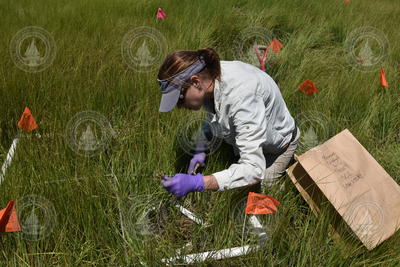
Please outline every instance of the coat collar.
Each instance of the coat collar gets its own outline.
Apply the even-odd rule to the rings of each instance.
[[[204,105],[204,109],[208,112],[214,114],[214,117],[220,113],[221,92],[220,82],[217,80],[216,79],[214,83],[213,102],[213,107],[210,102],[205,102]]]
[[[214,97],[213,97],[215,113],[217,113],[219,109],[217,98],[219,98],[219,84],[218,80],[215,80],[214,84],[214,88],[213,93]]]
[[[214,97],[214,104],[215,114],[214,111],[210,105],[205,105],[205,109],[209,112],[214,114],[213,119],[212,117],[212,122],[217,121],[219,121],[220,117],[220,113],[222,98],[222,96],[226,87],[226,82],[224,81],[225,75],[224,65],[225,61],[221,61],[221,82],[217,79],[215,79],[214,86],[214,93],[213,91]]]
[[[221,98],[222,90],[222,86],[221,82],[219,82],[216,78],[214,86],[214,103],[215,111],[217,115],[220,114],[220,108]]]

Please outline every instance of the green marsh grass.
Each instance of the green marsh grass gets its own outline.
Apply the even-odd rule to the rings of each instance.
[[[184,172],[190,159],[177,144],[177,127],[187,115],[195,111],[177,110],[163,114],[158,112],[160,93],[156,79],[158,69],[143,73],[132,70],[124,62],[121,55],[121,42],[125,33],[138,26],[154,27],[166,37],[169,52],[176,50],[195,50],[207,46],[215,49],[223,60],[236,60],[232,46],[241,31],[247,27],[260,26],[272,31],[285,46],[267,66],[267,72],[278,84],[292,116],[299,119],[307,111],[321,113],[330,120],[326,140],[347,127],[395,180],[400,184],[400,111],[399,107],[400,33],[397,28],[400,12],[400,6],[394,1],[351,0],[347,5],[340,1],[299,0],[237,1],[128,1],[124,0],[62,1],[1,1],[0,72],[0,162],[4,160],[13,139],[18,132],[16,124],[25,106],[29,106],[39,125],[37,132],[51,136],[38,138],[31,134],[21,139],[14,159],[1,188],[0,204],[3,208],[10,199],[17,200],[31,194],[46,198],[55,210],[54,227],[48,236],[37,241],[31,241],[15,233],[0,234],[0,266],[137,266],[141,261],[150,266],[161,265],[161,258],[174,256],[176,250],[191,240],[193,247],[184,251],[192,253],[244,245],[231,212],[250,189],[190,194],[182,203],[208,223],[207,228],[189,223],[170,204],[172,199],[151,174]],[[398,266],[400,262],[398,233],[373,250],[346,256],[328,234],[329,212],[316,217],[285,174],[285,191],[273,186],[267,193],[281,202],[269,243],[256,253],[232,259],[207,263],[212,265],[279,266]],[[384,31],[390,46],[390,53],[383,65],[390,88],[379,86],[379,71],[361,72],[346,64],[343,43],[351,30],[362,26],[371,26]],[[93,109],[107,117],[116,133],[111,145],[97,156],[88,158],[78,155],[68,147],[64,138],[65,126],[77,112]],[[10,57],[9,46],[11,38],[26,25],[45,28],[54,38],[57,48],[56,58],[51,66],[42,72],[30,73],[17,68]],[[157,235],[144,235],[137,223],[140,208],[165,202],[168,217],[158,219],[164,224]],[[231,149],[225,145],[210,156],[203,174],[210,174],[228,167],[234,160]],[[312,79],[320,92],[308,96],[296,89],[304,79]],[[169,14],[165,20],[156,20],[155,13],[159,6]]]

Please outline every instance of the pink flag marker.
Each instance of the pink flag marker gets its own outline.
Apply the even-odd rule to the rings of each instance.
[[[160,8],[158,8],[156,17],[159,19],[165,19],[167,16],[166,12]]]

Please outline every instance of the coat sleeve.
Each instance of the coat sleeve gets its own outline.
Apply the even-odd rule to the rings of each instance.
[[[234,129],[235,133],[235,141],[240,154],[240,158],[237,163],[231,164],[229,168],[215,173],[213,173],[218,183],[219,187],[218,191],[222,191],[252,184],[259,182],[264,178],[266,167],[266,162],[262,147],[262,143],[266,141],[267,127],[267,121],[265,113],[265,106],[262,97],[255,94],[248,94],[241,97],[237,96],[231,107],[229,114],[229,118],[231,125]]]

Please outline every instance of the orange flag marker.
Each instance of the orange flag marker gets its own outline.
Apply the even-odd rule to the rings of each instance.
[[[272,51],[275,51],[273,52],[278,53],[281,49],[283,45],[283,44],[278,41],[280,40],[278,40],[275,38],[274,38],[268,47],[272,49]]]
[[[165,19],[167,16],[166,12],[160,8],[158,8],[156,17],[159,19]]]
[[[5,209],[0,210],[0,232],[14,232],[21,231],[21,229],[17,216],[15,208],[13,208],[14,204],[14,200],[10,200]]]
[[[38,127],[35,119],[32,115],[31,112],[28,107],[25,107],[25,109],[19,121],[18,122],[18,127],[22,130],[26,132],[29,132],[34,130]],[[6,159],[3,164],[0,171],[0,183],[1,185],[4,180],[4,179],[6,172],[8,168],[11,164],[13,158],[20,138],[20,134],[18,133],[16,137],[15,137],[9,150],[7,154]]]
[[[25,107],[25,109],[18,123],[18,127],[24,131],[29,132],[36,129],[38,127],[35,119],[32,115],[30,109],[27,107]]]
[[[383,67],[380,71],[380,75],[381,85],[385,87],[388,87],[389,86],[386,80],[385,75],[385,73]]]
[[[277,206],[280,205],[280,202],[274,198],[266,195],[252,192],[249,192],[247,200],[247,204],[245,209],[245,213],[248,214],[271,214],[276,212],[277,210]]]
[[[304,81],[298,88],[303,91],[308,95],[312,94],[313,93],[318,92],[318,90],[316,86],[312,81],[307,79],[307,80]]]

